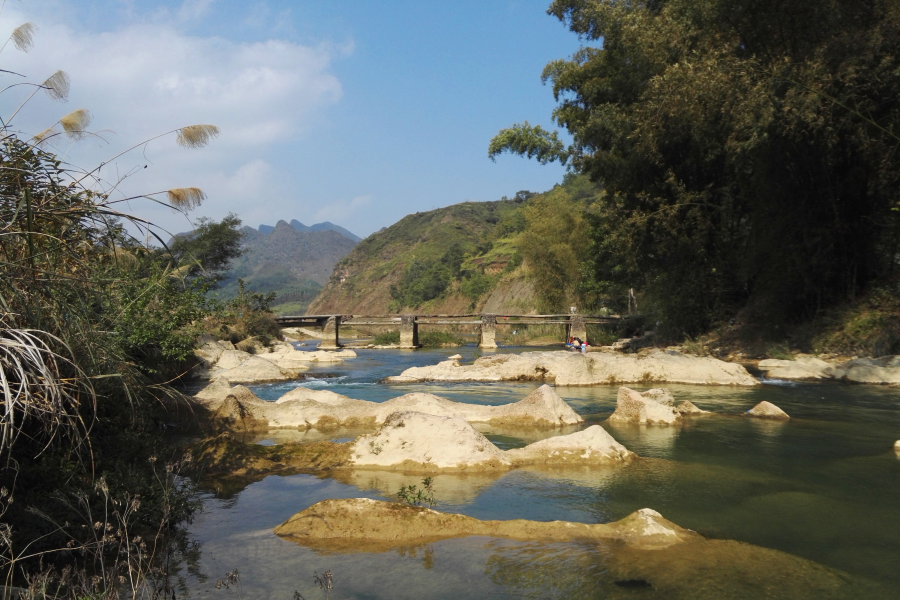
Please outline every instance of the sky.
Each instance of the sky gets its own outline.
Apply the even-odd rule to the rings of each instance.
[[[43,130],[69,111],[84,107],[92,113],[91,136],[74,144],[60,139],[51,150],[84,170],[100,167],[101,185],[113,189],[112,198],[149,194],[176,187],[201,187],[208,197],[188,218],[144,199],[118,205],[172,232],[188,231],[199,216],[217,219],[234,212],[250,227],[296,219],[308,225],[328,220],[364,237],[410,214],[466,201],[496,200],[521,190],[544,191],[563,180],[564,168],[504,154],[493,163],[487,156],[488,141],[501,129],[526,120],[554,130],[551,114],[555,104],[551,87],[542,85],[540,74],[546,62],[572,55],[580,40],[546,12],[550,0],[458,0],[453,2],[365,0],[6,0],[0,19],[0,37],[26,21],[37,25],[33,48],[25,54],[9,43],[0,54],[0,68],[26,75],[26,79],[2,73],[3,87],[22,81],[41,82],[59,68],[69,73],[72,83],[69,101],[63,105],[40,92],[17,113],[11,127],[29,136]],[[112,160],[117,154],[156,135],[198,122],[218,125],[222,134],[204,149],[181,149],[170,134]],[[21,85],[0,93],[0,113],[7,120],[33,89]]]

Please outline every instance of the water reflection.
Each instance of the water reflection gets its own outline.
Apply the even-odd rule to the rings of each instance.
[[[669,455],[682,428],[681,424],[668,425],[646,424],[624,424],[607,421],[602,423],[611,435],[630,449],[635,450],[628,443],[622,440],[639,438],[641,450],[655,456],[660,457]]]

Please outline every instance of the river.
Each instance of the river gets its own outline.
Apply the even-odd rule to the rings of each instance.
[[[642,457],[655,459],[620,468],[547,471],[519,470],[500,474],[438,475],[435,480],[436,509],[486,519],[564,520],[596,523],[617,520],[638,509],[650,506],[675,523],[713,538],[732,539],[786,552],[846,573],[876,597],[900,597],[900,458],[891,447],[900,436],[900,389],[879,386],[769,382],[754,388],[668,385],[677,400],[686,399],[718,415],[687,419],[681,427],[605,426],[616,439]],[[239,568],[243,598],[292,599],[295,589],[307,600],[327,597],[314,583],[313,574],[331,570],[335,582],[330,598],[440,599],[459,598],[656,598],[654,587],[629,587],[606,578],[606,550],[595,545],[526,543],[473,537],[378,553],[336,553],[314,550],[277,538],[271,530],[298,511],[327,498],[367,497],[390,500],[402,484],[418,483],[418,476],[382,471],[353,470],[327,475],[270,476],[225,499],[208,493],[190,532],[201,548],[198,567],[205,576],[189,575],[187,585],[191,597],[237,597],[235,590],[216,590],[215,580]],[[520,400],[536,387],[536,383],[383,385],[378,380],[412,366],[432,364],[458,352],[471,361],[477,348],[418,350],[357,350],[358,358],[308,371],[317,380],[250,386],[262,399],[274,400],[298,385],[329,390],[358,399],[382,401],[413,391],[428,391],[463,403],[500,404]],[[605,419],[615,409],[616,386],[555,389],[590,425]],[[518,447],[559,432],[530,433],[483,430],[502,449]],[[763,399],[778,405],[793,417],[786,423],[755,420],[740,415]],[[759,598],[754,582],[731,582],[730,598]],[[256,437],[256,443],[271,444],[298,437],[296,432],[282,431]],[[329,438],[345,440],[360,432],[336,431]]]

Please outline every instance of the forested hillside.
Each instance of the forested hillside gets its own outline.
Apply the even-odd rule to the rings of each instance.
[[[584,308],[599,308],[602,300],[590,286],[582,285],[580,276],[586,267],[590,246],[584,214],[588,211],[600,190],[585,177],[572,176],[549,192],[538,194],[519,192],[514,198],[491,202],[469,202],[408,216],[392,226],[367,238],[336,266],[333,276],[309,309],[310,313],[355,312],[359,313],[440,312],[523,312],[567,310],[572,303]]]
[[[303,313],[311,300],[316,296],[333,271],[334,265],[351,251],[356,244],[354,240],[335,229],[343,229],[328,222],[308,227],[295,220],[290,224],[282,220],[273,227],[262,225],[259,230],[246,227],[241,228],[244,253],[232,262],[215,295],[220,298],[229,299],[235,297],[238,291],[238,278],[243,279],[247,290],[262,293],[277,293],[271,308],[279,313],[292,312]]]

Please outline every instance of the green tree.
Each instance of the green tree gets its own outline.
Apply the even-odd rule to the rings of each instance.
[[[853,297],[879,278],[895,273],[900,236],[898,143],[900,104],[900,6],[895,0],[701,0],[556,0],[549,10],[587,43],[569,59],[550,62],[542,73],[558,100],[553,119],[572,135],[573,143],[564,148],[555,134],[523,124],[500,132],[488,150],[492,157],[507,151],[548,161],[558,160],[602,183],[605,191],[596,211],[589,216],[593,241],[593,279],[638,288],[671,334],[693,334],[743,309],[745,317],[775,325],[808,317],[821,308]]]
[[[206,217],[199,218],[197,227],[189,233],[176,236],[170,244],[169,248],[177,265],[185,270],[188,277],[201,277],[217,283],[228,270],[231,262],[243,254],[242,244],[243,234],[240,230],[242,222],[236,214],[230,213],[219,222]]]

